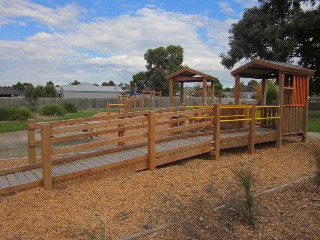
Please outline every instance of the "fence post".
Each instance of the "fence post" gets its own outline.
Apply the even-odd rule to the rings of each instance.
[[[111,109],[109,101],[107,104],[107,114],[110,115],[111,113]]]
[[[218,160],[220,156],[220,109],[220,104],[214,104],[214,110],[213,108],[214,116],[214,123],[213,140],[215,160]]]
[[[43,178],[43,185],[46,190],[52,190],[52,184],[53,186],[52,179],[52,169],[51,150],[51,126],[48,124],[43,124],[41,134],[42,132],[42,158]]]
[[[255,134],[255,114],[256,110],[255,105],[252,105],[252,106],[249,117],[250,117],[249,123],[249,127],[248,144],[248,149],[250,154],[253,154],[254,152]]]
[[[149,111],[148,116],[148,151],[147,168],[152,171],[153,170],[155,170],[156,166],[156,162],[155,164],[156,158],[156,116],[156,112],[154,111]]]
[[[29,119],[27,120],[28,126],[28,158],[29,164],[37,163],[36,162],[36,154],[35,137],[35,120],[33,119]]]

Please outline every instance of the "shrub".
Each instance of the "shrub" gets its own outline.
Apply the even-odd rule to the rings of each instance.
[[[249,225],[255,226],[255,212],[256,208],[252,192],[252,188],[254,181],[254,176],[252,172],[249,168],[243,167],[239,168],[235,172],[236,177],[241,187],[243,188],[244,192],[244,196],[245,216],[247,221]]]
[[[40,112],[42,115],[51,116],[64,116],[67,112],[67,111],[62,105],[48,104],[47,105],[43,105],[40,110]]]
[[[27,107],[21,106],[16,107],[14,106],[7,106],[5,107],[0,107],[0,121],[11,121],[22,120],[26,120],[32,117],[32,113],[31,112]]]
[[[63,102],[61,105],[70,113],[74,113],[78,112],[78,108],[77,107],[74,103],[70,102]]]

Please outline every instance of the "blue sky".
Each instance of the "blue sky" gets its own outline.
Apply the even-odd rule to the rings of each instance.
[[[258,4],[256,0],[233,0],[219,1],[197,0],[177,0],[173,1],[157,0],[132,1],[118,0],[111,1],[95,0],[76,0],[72,1],[62,0],[58,1],[50,0],[0,0],[0,86],[10,86],[18,81],[23,82],[30,82],[35,85],[44,84],[50,80],[59,85],[71,83],[76,79],[81,82],[100,83],[111,80],[117,83],[130,81],[133,74],[146,69],[143,55],[148,49],[172,44],[184,47],[184,63],[193,68],[219,78],[224,86],[233,86],[233,79],[228,71],[224,69],[220,63],[219,53],[228,51],[228,31],[232,23],[237,22],[242,16],[244,9]]]

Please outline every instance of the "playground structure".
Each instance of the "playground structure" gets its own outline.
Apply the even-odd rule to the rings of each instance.
[[[94,179],[107,176],[115,176],[130,172],[144,170],[155,170],[157,166],[205,153],[211,153],[214,159],[219,159],[221,150],[243,146],[247,146],[249,153],[254,153],[255,144],[267,142],[275,142],[277,147],[281,147],[283,136],[291,134],[301,135],[303,142],[306,138],[308,81],[313,71],[288,64],[259,60],[255,60],[232,72],[236,84],[235,88],[236,104],[232,105],[222,105],[182,106],[174,108],[162,108],[149,111],[127,112],[112,115],[106,114],[94,117],[54,122],[39,123],[29,120],[28,128],[29,146],[29,165],[0,171],[0,194],[5,194],[32,187],[41,186],[49,190],[56,186],[89,179]],[[240,77],[260,78],[264,79],[275,77],[279,85],[279,104],[272,106],[239,105],[240,95],[239,89]],[[181,73],[190,71],[185,69],[170,77],[178,76],[181,80]],[[40,159],[37,159],[37,146],[42,148]],[[40,138],[36,138],[36,130],[41,132]],[[255,117],[258,110],[262,111],[260,117]],[[255,121],[261,121],[258,126]],[[200,74],[190,70],[193,74]]]
[[[141,94],[132,96],[124,94],[119,94],[118,97],[118,103],[113,104],[111,103],[107,103],[107,113],[110,115],[114,107],[115,108],[116,108],[118,114],[121,113],[133,112],[140,111],[144,111],[145,109],[145,103],[146,95],[149,95],[149,109],[152,110],[155,108],[159,108],[159,110],[162,106],[162,95],[161,91],[155,92],[157,91],[149,91],[143,90]],[[156,104],[156,97],[158,97],[158,104]]]

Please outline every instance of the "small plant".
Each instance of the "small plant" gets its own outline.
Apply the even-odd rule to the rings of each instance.
[[[70,113],[74,113],[78,112],[78,108],[77,107],[74,103],[70,102],[63,102],[61,105]]]
[[[90,231],[84,230],[83,232],[86,238],[90,240],[106,240],[106,234],[105,229],[106,225],[104,221],[101,220],[101,222],[98,235],[96,236],[92,233],[88,232]]]
[[[253,173],[250,169],[246,167],[241,167],[243,168],[238,169],[235,171],[235,175],[241,187],[243,188],[244,192],[244,198],[245,216],[247,221],[249,225],[255,226],[255,213],[256,208],[253,195],[252,193],[252,189],[254,182],[254,177]]]
[[[315,181],[317,186],[318,192],[319,194],[320,192],[320,149],[315,147],[314,148],[314,154],[316,166],[317,167]]]
[[[31,112],[27,107],[21,106],[15,107],[17,106],[6,106],[4,107],[0,107],[0,121],[13,121],[22,120],[26,120],[32,117],[32,113]]]
[[[40,110],[41,114],[48,116],[64,116],[67,112],[67,111],[62,105],[48,104],[43,106],[42,106]]]

